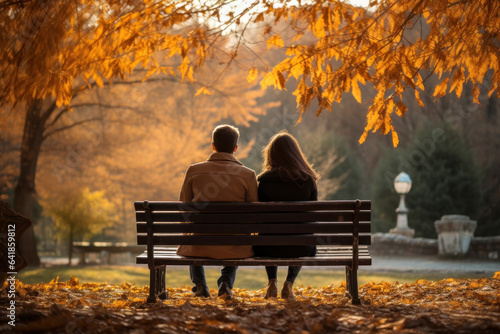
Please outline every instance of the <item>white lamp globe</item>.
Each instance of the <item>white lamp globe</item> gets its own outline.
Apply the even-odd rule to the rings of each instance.
[[[408,174],[401,172],[402,173],[398,174],[394,181],[394,187],[397,193],[402,195],[406,194],[410,191],[412,183],[412,182]]]

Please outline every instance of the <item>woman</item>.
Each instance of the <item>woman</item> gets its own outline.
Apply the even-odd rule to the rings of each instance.
[[[272,137],[270,141],[263,151],[264,160],[262,173],[258,177],[259,184],[258,189],[259,201],[265,202],[272,201],[317,201],[317,190],[316,181],[320,178],[308,162],[301,150],[299,144],[296,139],[285,131],[281,131]],[[254,246],[255,256],[278,257],[291,257],[314,256],[316,252],[316,246]],[[294,281],[301,270],[301,266],[289,266],[286,280],[281,291],[282,299],[295,299],[292,289]],[[266,266],[266,270],[269,280],[265,298],[277,297],[278,286],[276,266]]]

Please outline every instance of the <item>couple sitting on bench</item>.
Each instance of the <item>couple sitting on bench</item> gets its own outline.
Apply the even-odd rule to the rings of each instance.
[[[220,125],[215,128],[212,135],[212,147],[214,152],[207,161],[191,165],[187,170],[180,194],[180,201],[191,202],[225,201],[229,202],[317,201],[317,189],[316,182],[319,177],[305,158],[296,139],[288,133],[282,131],[273,136],[263,151],[264,164],[262,172],[257,178],[254,171],[246,167],[233,156],[238,147],[239,130],[231,125]],[[253,246],[248,245],[228,246],[214,246],[180,245],[177,251],[177,255],[221,259],[236,259],[257,256],[288,258],[316,255],[316,246]],[[235,281],[237,266],[226,266],[221,269],[221,274],[217,282],[219,298],[232,299],[231,291]],[[194,285],[193,290],[195,296],[210,297],[203,266],[190,266],[190,276]],[[294,299],[292,286],[301,268],[300,266],[289,266],[286,280],[281,291],[281,297],[285,299]],[[265,266],[269,280],[265,298],[278,297],[277,266]]]

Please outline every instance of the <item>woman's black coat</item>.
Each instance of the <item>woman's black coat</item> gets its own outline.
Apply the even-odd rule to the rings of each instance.
[[[317,201],[317,189],[316,182],[311,178],[305,181],[299,179],[294,181],[285,179],[281,177],[279,172],[275,169],[262,174],[258,179],[259,183],[258,190],[259,201],[263,202],[278,201]],[[316,253],[316,246],[254,246],[254,251],[256,256],[283,257],[285,258],[307,256],[314,256]]]

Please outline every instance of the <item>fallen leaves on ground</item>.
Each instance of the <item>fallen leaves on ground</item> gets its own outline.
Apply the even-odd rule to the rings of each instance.
[[[211,289],[211,298],[204,299],[192,297],[189,288],[168,288],[169,299],[151,304],[147,304],[148,287],[138,287],[132,284],[111,285],[104,283],[79,283],[78,279],[72,277],[68,282],[60,282],[56,279],[47,284],[29,285],[16,281],[16,327],[0,324],[0,332],[13,329],[22,332],[32,331],[62,333],[189,333],[193,332],[210,333],[314,333],[367,331],[374,332],[402,331],[407,333],[446,332],[462,333],[479,332],[487,333],[500,332],[500,273],[496,273],[494,278],[474,279],[450,279],[439,281],[418,280],[411,284],[372,282],[360,287],[361,305],[355,307],[345,295],[345,284],[321,288],[299,287],[294,289],[297,298],[294,302],[281,299],[264,299],[265,289],[255,291],[233,288],[233,300],[223,301],[216,298],[217,290]],[[0,316],[5,319],[8,300],[6,284],[0,295],[1,305]]]

